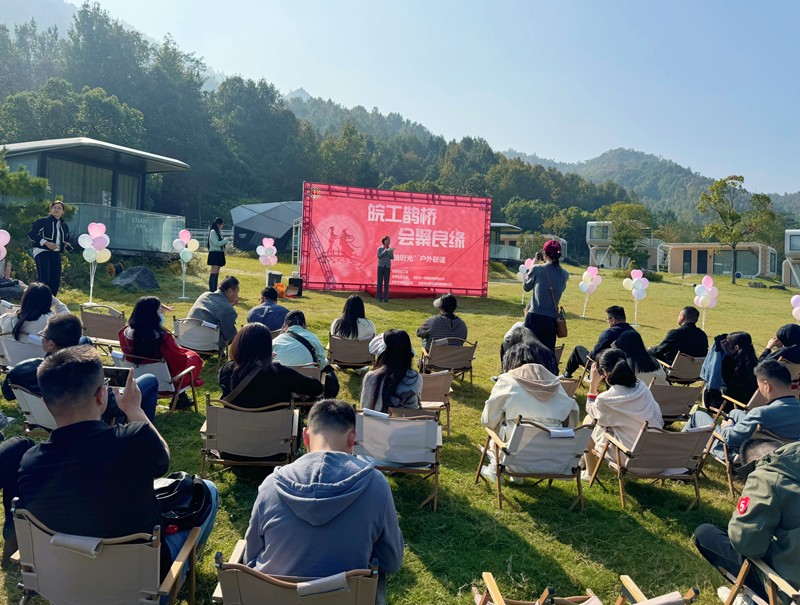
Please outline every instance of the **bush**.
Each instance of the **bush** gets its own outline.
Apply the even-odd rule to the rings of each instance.
[[[643,276],[648,279],[649,282],[662,282],[664,278],[663,274],[652,271],[647,270],[643,270]],[[625,269],[616,269],[611,272],[611,276],[617,278],[622,279],[629,278],[631,270]]]
[[[19,280],[27,284],[36,281],[38,274],[34,259],[29,255],[27,251],[17,246],[7,248],[6,262],[11,265],[11,277]]]

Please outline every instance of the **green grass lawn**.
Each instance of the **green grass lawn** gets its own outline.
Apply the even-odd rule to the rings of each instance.
[[[489,377],[499,372],[499,346],[507,329],[522,317],[521,284],[510,279],[490,282],[488,298],[461,298],[459,313],[469,327],[469,339],[478,341],[474,383],[455,381],[452,402],[452,436],[443,443],[439,512],[417,508],[428,493],[429,484],[414,476],[390,479],[406,544],[404,567],[388,581],[388,601],[395,604],[472,603],[470,587],[482,587],[481,572],[492,571],[507,598],[535,600],[547,585],[553,586],[558,596],[576,595],[591,587],[606,604],[615,598],[621,573],[632,576],[648,597],[696,586],[701,590],[700,603],[718,603],[715,589],[723,580],[695,551],[690,538],[695,527],[707,521],[725,527],[733,509],[720,465],[707,465],[708,479],[701,479],[702,507],[685,511],[694,494],[691,486],[682,484],[653,485],[628,481],[629,505],[623,512],[612,474],[606,467],[600,473],[610,493],[597,486],[585,490],[586,511],[565,512],[577,492],[574,484],[507,486],[503,491],[521,505],[522,512],[498,511],[493,491],[485,485],[472,482],[485,436],[479,417],[493,385]],[[752,334],[758,353],[779,326],[792,321],[789,291],[748,289],[745,281],[734,287],[722,276],[714,282],[719,289],[718,306],[707,314],[706,331],[711,335],[740,329]],[[198,577],[198,602],[208,603],[216,582],[213,553],[221,550],[227,557],[246,530],[256,492],[267,471],[249,469],[216,471],[212,476],[221,494],[219,514]],[[605,307],[623,304],[633,322],[633,300],[608,270],[600,273],[605,279],[588,301],[587,319],[580,319],[585,297],[577,288],[582,269],[567,267],[573,275],[562,301],[568,315],[569,334],[562,363],[576,344],[592,346],[605,325]],[[172,453],[171,470],[199,471],[205,392],[219,395],[214,359],[203,368],[204,387],[198,390],[200,413],[178,412],[170,417],[160,407],[155,424],[169,443]],[[693,301],[696,278],[667,277],[663,283],[651,283],[646,300],[639,302],[639,329],[647,346],[657,344],[668,329],[674,328],[679,309]],[[434,310],[430,300],[394,300],[383,306],[366,294],[367,315],[380,331],[395,327],[407,330],[419,352],[415,330]],[[302,298],[282,303],[304,311],[311,329],[325,342],[331,321],[339,315],[348,293],[306,292]],[[265,272],[255,259],[231,258],[223,274],[234,274],[242,281],[238,324],[244,324],[248,308],[258,304]],[[138,297],[109,286],[107,276],[98,274],[94,300],[130,312]],[[181,278],[159,272],[161,301],[176,306],[175,316],[184,318],[191,304],[179,301]],[[339,373],[342,400],[358,402],[362,378],[350,371]],[[74,313],[88,298],[88,284],[73,284],[59,295]],[[18,569],[5,573],[0,588],[8,604],[20,601]],[[187,294],[193,301],[207,286],[207,273],[187,277]],[[6,431],[6,436],[21,433],[21,416],[15,404],[2,401],[2,412],[20,419]],[[582,387],[576,396],[583,407],[586,391]],[[289,275],[287,264],[276,268]]]

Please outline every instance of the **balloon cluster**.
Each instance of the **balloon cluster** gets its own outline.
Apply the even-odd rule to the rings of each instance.
[[[623,280],[623,284],[624,288],[632,292],[633,300],[643,300],[647,295],[646,290],[649,285],[649,280],[643,277],[643,271],[637,269],[631,271],[631,277]]]
[[[273,266],[277,264],[278,260],[277,255],[276,257],[277,250],[274,246],[274,238],[265,238],[261,241],[263,245],[257,247],[257,252],[259,255],[259,262],[264,266]]]
[[[717,301],[718,289],[713,286],[713,278],[707,275],[702,279],[702,284],[695,287],[695,295],[694,304],[699,307],[710,309],[716,307]]]
[[[800,324],[800,295],[796,295],[791,298],[791,304],[793,308],[792,311],[792,315]],[[0,235],[2,235],[3,231],[0,231]],[[0,241],[2,241],[1,237]]]
[[[598,267],[591,266],[583,273],[582,280],[578,286],[580,291],[589,295],[593,294],[597,286],[599,286],[602,282],[602,277],[598,275],[599,270]]]
[[[10,234],[5,230],[0,230],[0,260],[2,260],[6,257],[7,251],[5,247],[10,241]]]
[[[192,253],[198,250],[199,246],[198,240],[191,238],[191,232],[186,229],[179,231],[179,238],[173,241],[173,247],[179,254],[181,259],[185,264],[191,261],[193,257]]]
[[[110,241],[109,237],[105,232],[107,227],[101,223],[90,223],[87,228],[88,234],[83,234],[78,238],[78,243],[83,249],[83,257],[87,262],[91,263],[95,262],[100,263],[104,263],[111,259],[111,254],[108,248]]]
[[[524,263],[519,266],[519,270],[516,275],[517,281],[524,282],[528,272],[533,264],[533,259],[527,258]]]

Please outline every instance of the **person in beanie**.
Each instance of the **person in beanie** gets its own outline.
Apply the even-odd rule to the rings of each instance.
[[[466,340],[468,332],[465,322],[453,313],[458,307],[456,297],[450,293],[445,293],[434,301],[434,307],[439,308],[439,314],[431,316],[424,321],[421,327],[417,330],[416,335],[422,339],[422,345],[426,351],[430,351],[431,342],[443,338],[454,338]],[[464,344],[456,340],[449,343],[459,345]]]

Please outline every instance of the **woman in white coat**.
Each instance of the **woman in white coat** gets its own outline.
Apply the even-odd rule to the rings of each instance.
[[[19,309],[0,317],[0,331],[8,338],[19,340],[23,339],[22,333],[36,335],[45,328],[48,318],[53,315],[68,314],[70,309],[53,296],[49,287],[41,282],[33,282],[28,287],[23,295]]]

